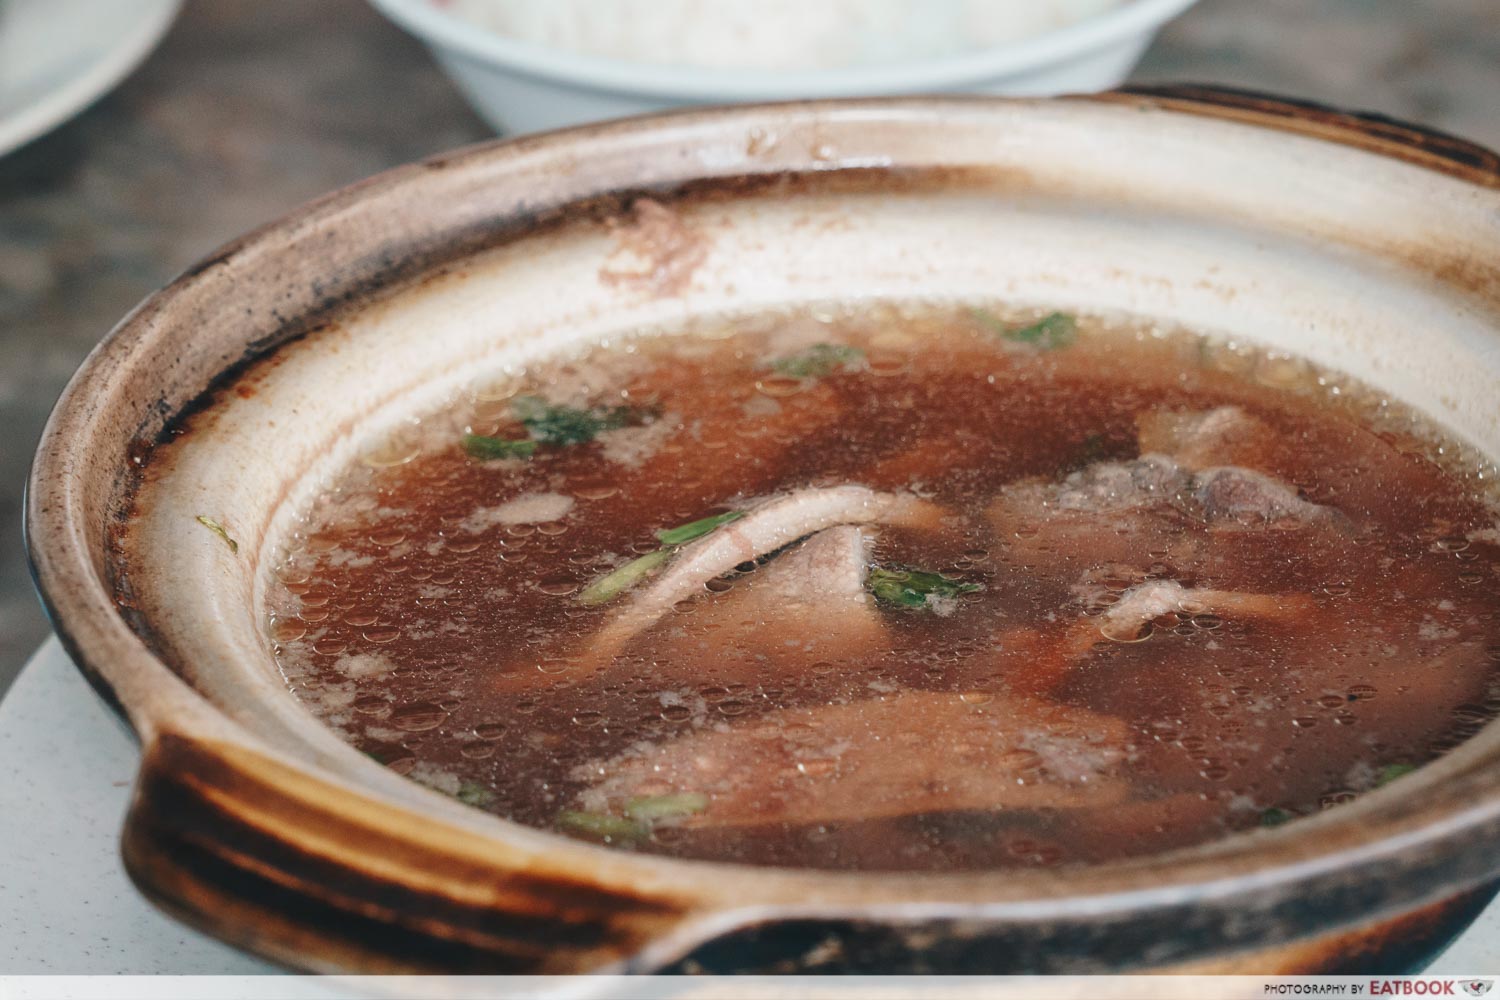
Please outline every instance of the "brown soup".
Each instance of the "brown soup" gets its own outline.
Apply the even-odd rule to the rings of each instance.
[[[874,306],[721,320],[682,333],[635,337],[505,378],[379,443],[324,490],[276,571],[267,628],[288,685],[316,715],[386,767],[508,819],[634,850],[716,860],[843,869],[964,869],[1094,863],[1202,842],[1326,809],[1396,779],[1460,743],[1500,710],[1499,535],[1486,470],[1418,418],[1344,378],[1290,359],[1143,324],[965,308]]]

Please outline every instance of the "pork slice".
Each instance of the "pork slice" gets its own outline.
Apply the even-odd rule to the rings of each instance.
[[[1129,588],[1096,619],[1081,621],[1075,631],[1079,637],[1075,644],[1085,650],[1101,637],[1115,641],[1134,641],[1139,638],[1146,624],[1166,615],[1180,612],[1188,615],[1209,614],[1245,619],[1279,621],[1299,621],[1316,606],[1311,598],[1303,594],[1270,594],[1188,587],[1171,580],[1148,580]]]
[[[1213,615],[1233,619],[1271,622],[1284,627],[1305,625],[1317,611],[1315,601],[1305,594],[1259,593],[1188,587],[1174,580],[1150,579],[1139,571],[1123,565],[1107,565],[1087,572],[1073,590],[1080,603],[1092,612],[1056,626],[1006,626],[998,632],[989,652],[972,658],[965,671],[967,676],[1003,678],[1008,690],[1024,695],[1045,696],[1057,688],[1103,642],[1132,643],[1151,637],[1150,623],[1169,615]]]
[[[850,525],[839,525],[816,533],[759,571],[760,579],[751,578],[751,588],[772,601],[772,607],[820,609],[831,617],[846,611],[871,610],[871,600],[864,587],[869,565],[869,539],[861,528]]]
[[[803,489],[753,505],[744,516],[683,547],[656,581],[638,593],[590,642],[590,660],[609,659],[680,601],[703,594],[705,584],[737,567],[809,535],[837,525],[879,523],[926,528],[937,527],[944,517],[941,508],[908,494],[878,492],[856,484],[833,487]],[[812,553],[830,559],[832,551],[819,548]]]
[[[641,798],[686,794],[702,796],[702,809],[679,820],[688,827],[740,827],[856,821],[939,811],[1083,807],[1121,800],[1127,788],[1118,766],[1124,760],[1127,726],[1112,717],[1032,698],[972,693],[909,691],[883,698],[852,703],[780,710],[729,728],[700,730],[663,743],[638,746],[614,758],[580,767],[579,777],[603,777],[581,795],[578,803],[585,811],[619,813]]]
[[[1191,478],[1165,456],[1149,455],[1129,462],[1100,462],[1058,480],[1029,479],[1005,486],[987,511],[989,521],[1015,561],[1046,576],[1071,576],[1081,563],[1150,563],[1155,558],[1147,553],[1171,553],[1174,560],[1191,560],[1193,553],[1176,549],[1193,547],[1195,540],[1183,532],[1191,517],[1184,513],[1184,497],[1190,497]]]
[[[1057,486],[1050,505],[1059,510],[1098,513],[1107,513],[1163,503],[1171,504],[1189,489],[1190,479],[1177,463],[1165,455],[1146,454],[1135,460],[1124,462],[1099,462],[1069,474]]]
[[[1159,455],[1147,455],[1134,460],[1098,462],[1069,474],[1060,481],[1041,478],[1026,479],[1003,487],[996,508],[1012,518],[1039,520],[1073,514],[1108,514],[1157,505],[1169,505],[1191,489],[1191,478],[1170,459]]]
[[[1211,525],[1250,527],[1296,527],[1313,524],[1342,525],[1344,518],[1336,509],[1313,503],[1298,496],[1293,487],[1264,474],[1236,466],[1207,468],[1195,474],[1193,496],[1200,505],[1203,518]]]
[[[1065,540],[1075,533],[1097,536],[1113,531],[1128,531],[1142,524],[1142,515],[1175,511],[1191,488],[1192,480],[1169,459],[1154,455],[1127,462],[1099,462],[1070,474],[1060,481],[1034,477],[1005,486],[988,511],[991,521],[1003,537],[1042,537],[1041,545],[1047,545],[1055,533]]]
[[[763,681],[770,672],[795,674],[818,660],[847,660],[887,645],[886,627],[864,585],[869,565],[869,536],[865,528],[841,524],[816,533],[762,567],[737,579],[729,592],[705,597],[683,624],[680,634],[666,639],[661,662],[715,663],[718,673]]]
[[[1260,469],[1267,468],[1279,445],[1276,432],[1260,419],[1232,404],[1205,410],[1154,410],[1137,416],[1138,441],[1141,453],[1158,453],[1166,455],[1183,467],[1194,470],[1227,465],[1237,465]]]
[[[1170,456],[1152,453],[1128,462],[1098,462],[1056,481],[1029,479],[1006,486],[988,509],[989,520],[1019,562],[1038,571],[1075,571],[1078,565],[1117,563],[1144,565],[1157,561],[1180,567],[1193,567],[1212,557],[1212,540],[1195,527],[1204,525],[1216,531],[1291,529],[1314,526],[1345,532],[1350,522],[1335,508],[1318,505],[1299,496],[1293,487],[1268,475],[1237,466],[1214,466],[1191,473]]]

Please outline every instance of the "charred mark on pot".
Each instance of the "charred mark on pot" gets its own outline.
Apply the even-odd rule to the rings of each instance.
[[[1011,923],[938,919],[904,922],[845,918],[769,920],[744,925],[714,939],[697,943],[659,968],[633,967],[632,972],[667,974],[855,974],[962,975],[1089,974],[1154,971],[1194,974],[1235,974],[1252,967],[1257,974],[1302,975],[1409,974],[1420,970],[1472,922],[1496,894],[1497,884],[1490,884],[1398,916],[1349,929],[1327,930],[1343,913],[1322,904],[1297,903],[1311,916],[1324,918],[1311,937],[1277,938],[1274,912],[1246,911],[1233,920],[1241,930],[1264,935],[1261,946],[1250,940],[1242,951],[1223,951],[1223,928],[1169,907],[1158,913],[1129,913],[1095,925],[1050,921]]]
[[[204,896],[235,900],[256,913],[254,929],[215,923],[208,928],[219,934],[300,935],[300,947],[327,948],[330,941],[383,953],[394,968],[491,969],[497,971],[546,971],[587,955],[624,955],[641,946],[650,933],[674,921],[681,909],[663,899],[611,891],[574,879],[537,872],[496,870],[476,861],[438,858],[427,848],[382,833],[331,810],[316,817],[317,843],[299,842],[294,832],[308,826],[297,805],[274,786],[291,772],[261,757],[231,762],[213,748],[171,733],[160,736],[148,751],[127,827],[125,850],[128,866],[141,887],[190,913],[216,912],[202,905]],[[387,867],[440,874],[451,887],[481,888],[482,901],[459,899],[455,893],[415,888],[383,870]]]
[[[611,191],[561,204],[519,205],[507,218],[492,218],[436,241],[417,241],[411,247],[389,248],[352,264],[345,274],[321,279],[316,286],[318,301],[300,315],[286,316],[272,308],[275,330],[247,341],[237,357],[226,357],[216,374],[191,396],[163,397],[140,424],[132,440],[152,442],[151,449],[131,448],[130,465],[146,465],[150,452],[179,438],[170,429],[190,425],[194,417],[217,406],[233,385],[257,378],[257,366],[280,363],[283,350],[299,341],[340,328],[340,314],[352,304],[409,290],[447,275],[451,269],[476,254],[527,238],[544,236],[579,224],[607,229],[637,212],[637,203],[647,201],[673,212],[690,205],[726,203],[757,195],[781,197],[872,191],[910,193],[946,190],[959,183],[999,189],[1022,184],[1031,175],[1008,167],[919,167],[856,166],[812,171],[770,171]],[[237,242],[178,278],[166,291],[172,291],[238,251]],[[138,482],[122,482],[122,493],[134,493]]]
[[[599,280],[607,284],[639,288],[657,297],[680,295],[691,285],[695,272],[708,256],[711,242],[699,228],[684,220],[681,214],[650,198],[637,199],[628,215],[612,218],[608,223],[616,237],[616,247],[598,271]]]
[[[1376,112],[1342,110],[1319,103],[1230,87],[1182,85],[1126,87],[1113,93],[1086,98],[1092,100],[1144,99],[1172,111],[1250,121],[1306,134],[1414,163],[1491,187],[1500,187],[1500,154],[1452,134],[1394,119]]]

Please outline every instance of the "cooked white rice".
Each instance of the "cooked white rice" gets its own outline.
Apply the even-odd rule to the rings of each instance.
[[[735,69],[804,70],[903,62],[983,49],[1040,34],[1087,18],[1119,4],[1123,0],[758,0],[748,3],[695,0],[432,0],[476,24],[507,37],[571,51],[643,63]]]

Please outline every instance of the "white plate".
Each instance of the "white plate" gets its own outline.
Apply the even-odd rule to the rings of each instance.
[[[0,0],[0,156],[55,128],[109,91],[147,56],[173,21],[182,0]]]

